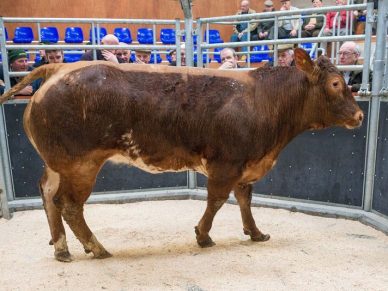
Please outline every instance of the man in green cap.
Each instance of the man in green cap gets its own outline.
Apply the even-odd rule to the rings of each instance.
[[[27,54],[24,50],[20,49],[17,49],[8,51],[8,55],[9,69],[10,72],[19,72],[32,71],[32,68],[28,65],[28,61]],[[18,95],[32,95],[34,91],[33,86],[29,85],[24,88],[18,92]],[[11,77],[10,79],[11,87],[17,84],[24,77]],[[4,75],[3,68],[4,67],[0,66],[0,84],[1,84],[1,80],[4,84]],[[0,93],[3,94],[5,88],[2,84],[0,87]]]

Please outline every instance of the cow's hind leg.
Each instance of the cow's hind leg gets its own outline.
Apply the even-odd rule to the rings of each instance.
[[[208,191],[207,206],[204,214],[198,224],[195,228],[196,237],[198,245],[202,247],[210,247],[215,245],[210,236],[209,237],[209,232],[212,226],[213,220],[217,212],[227,200],[232,189],[232,186],[229,182],[212,180],[213,179],[209,178],[207,187]]]
[[[234,190],[234,194],[239,204],[242,218],[244,234],[249,235],[253,241],[266,241],[270,239],[270,235],[264,234],[258,229],[256,225],[251,211],[252,189],[252,184],[240,184],[235,186],[233,190]]]
[[[95,177],[98,170],[94,172],[92,169],[82,169],[86,171],[78,172],[72,172],[71,177],[65,177],[61,182],[61,187],[63,187],[63,194],[61,198],[61,203],[63,204],[62,215],[65,220],[78,239],[83,245],[86,253],[92,252],[95,258],[101,259],[111,257],[111,255],[98,241],[86,223],[83,213],[83,206],[85,202],[90,195],[95,181]]]
[[[61,216],[61,210],[60,206],[57,202],[57,194],[59,189],[60,181],[60,175],[51,169],[46,165],[44,173],[40,181],[40,189],[44,207],[47,217],[51,234],[51,239],[49,243],[54,245],[55,251],[54,255],[57,260],[65,262],[71,262],[71,256],[69,252],[66,240],[65,230],[63,224]]]

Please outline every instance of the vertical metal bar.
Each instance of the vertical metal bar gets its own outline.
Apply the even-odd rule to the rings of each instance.
[[[153,44],[156,44],[156,25],[154,24],[152,25],[153,35]],[[157,62],[157,55],[155,51],[155,49],[152,53],[154,58],[153,61],[154,64],[158,63]]]
[[[91,24],[91,31],[92,43],[93,45],[96,44],[95,29],[95,25],[93,21]],[[96,60],[97,60],[97,54],[96,49],[93,49],[93,59]]]
[[[379,0],[377,31],[376,50],[374,64],[374,71],[372,85],[372,99],[370,107],[369,122],[367,145],[367,154],[366,161],[367,159],[366,169],[364,193],[363,209],[369,212],[372,208],[374,184],[377,143],[378,127],[380,104],[380,92],[382,85],[384,69],[384,61],[386,34],[386,29],[387,1],[383,0]]]
[[[2,216],[7,219],[10,219],[11,217],[8,206],[8,200],[7,196],[13,196],[13,192],[10,183],[11,179],[9,169],[9,163],[6,138],[7,137],[6,132],[4,118],[4,106],[1,106],[0,111],[0,144],[1,148],[0,153],[0,208]],[[3,70],[4,74],[8,74],[8,60],[6,46],[5,28],[2,16],[0,18],[0,42],[3,64]],[[9,74],[5,79],[6,86],[6,90],[10,89],[10,85]]]
[[[276,66],[277,66],[278,60],[278,45],[277,44],[273,45],[273,47],[274,52],[273,53],[273,65]],[[274,23],[274,40],[277,40],[278,38],[278,16],[275,16]]]
[[[176,53],[176,65],[179,66],[181,65],[181,34],[180,19],[175,19],[175,35]]]
[[[362,83],[360,89],[360,96],[365,96],[369,95],[369,74],[370,70],[371,50],[372,35],[373,15],[373,3],[369,2],[367,8],[367,19],[365,27],[365,31],[364,52],[364,60],[362,78]]]
[[[197,25],[196,29],[197,31],[197,67],[203,67],[203,63],[202,48],[201,46],[203,41],[202,38],[203,30],[203,26],[202,22],[198,19],[196,23]],[[208,35],[206,36],[209,37]],[[207,32],[208,33],[208,29]],[[208,39],[207,40],[208,42]]]

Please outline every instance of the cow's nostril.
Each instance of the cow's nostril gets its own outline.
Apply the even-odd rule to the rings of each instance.
[[[362,111],[358,111],[355,115],[355,119],[361,121],[359,122],[363,121],[364,116]]]

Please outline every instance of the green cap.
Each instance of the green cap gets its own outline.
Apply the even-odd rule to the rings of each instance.
[[[27,53],[22,49],[14,49],[16,50],[12,50],[8,51],[8,56],[9,64],[13,63],[16,60],[22,58],[27,58]]]

